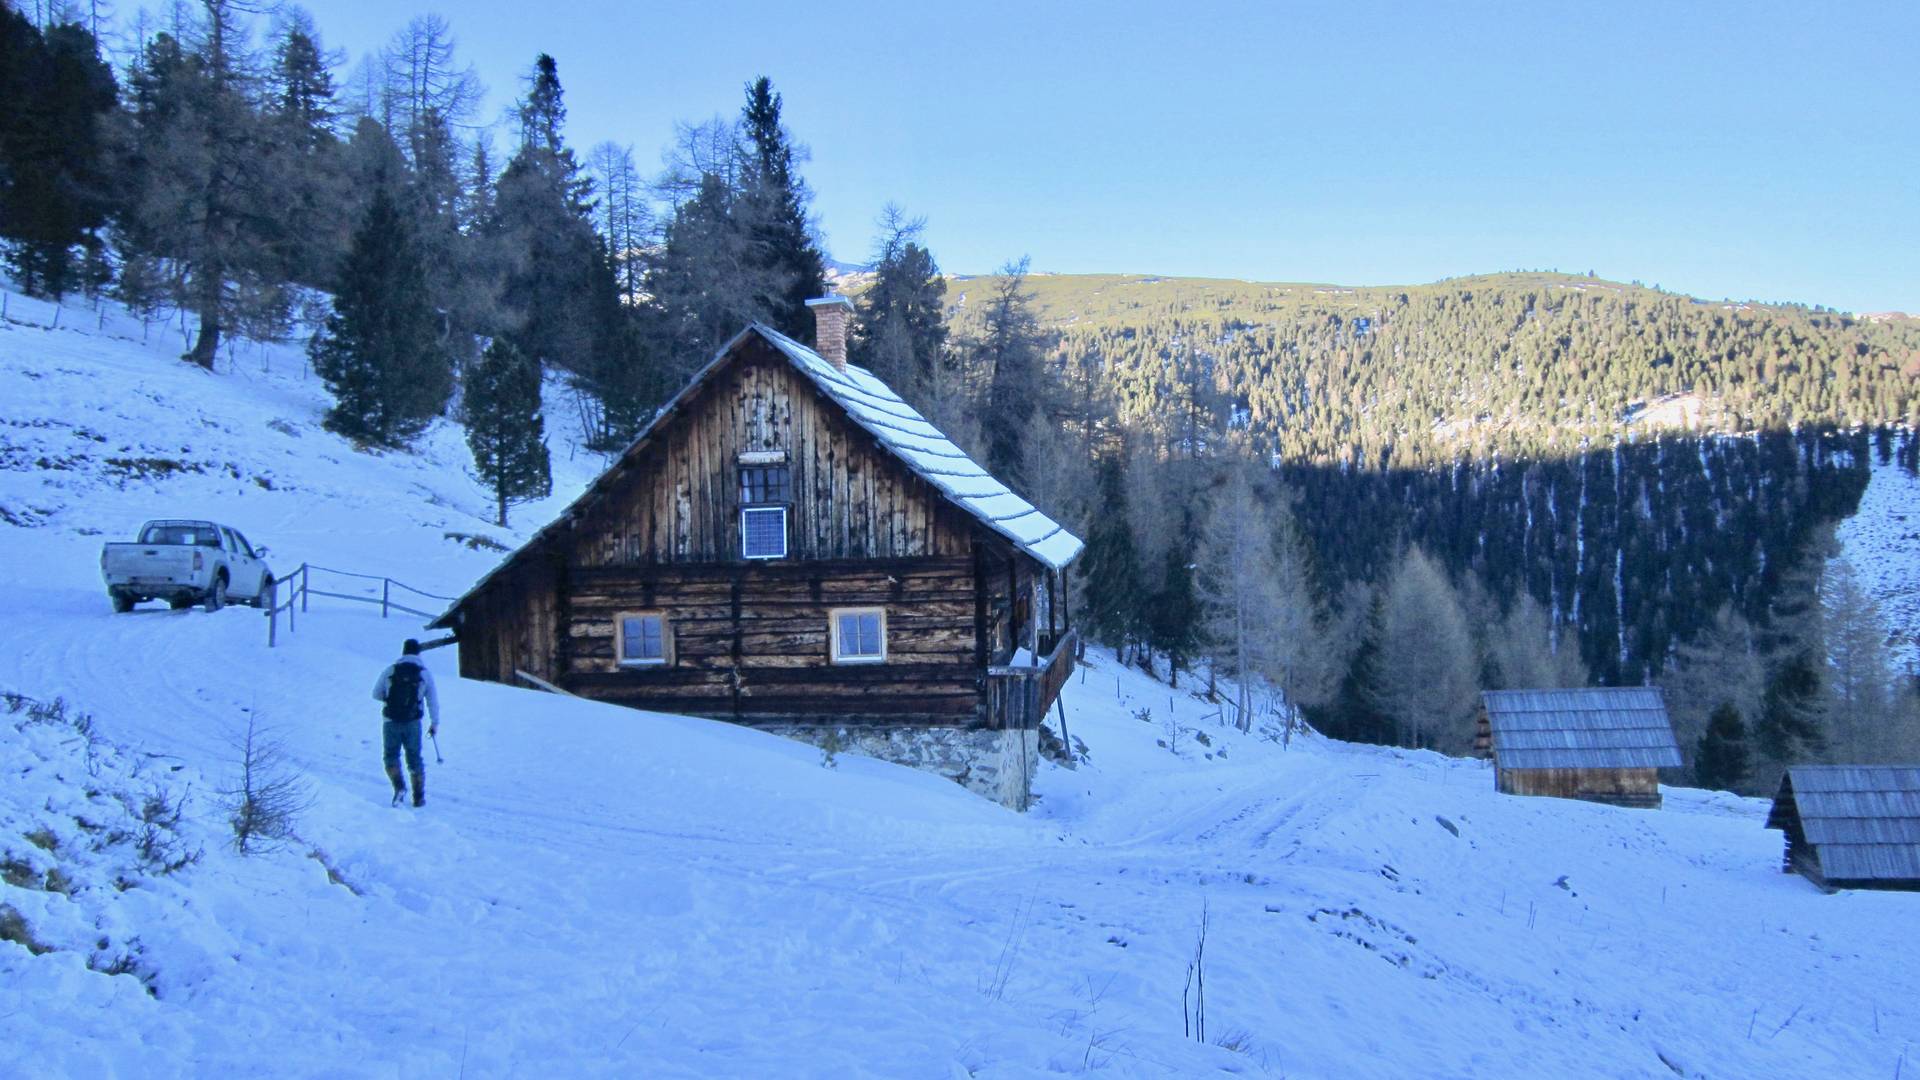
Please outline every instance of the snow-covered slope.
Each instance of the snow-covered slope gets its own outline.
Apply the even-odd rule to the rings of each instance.
[[[1897,460],[1882,462],[1876,456],[1871,463],[1870,480],[1856,513],[1837,526],[1843,556],[1851,562],[1882,611],[1896,644],[1894,657],[1903,669],[1914,670],[1920,663],[1920,576],[1914,572],[1920,565],[1920,478],[1906,470]]]
[[[1823,894],[1778,871],[1779,843],[1755,801],[1674,789],[1659,813],[1496,796],[1482,764],[1301,738],[1289,747],[1219,726],[1214,706],[1095,653],[1067,689],[1068,724],[1092,755],[1078,770],[1044,769],[1035,812],[1015,816],[940,779],[716,723],[634,712],[455,678],[451,649],[430,654],[447,715],[425,810],[388,809],[370,684],[416,622],[382,621],[377,609],[318,599],[283,646],[269,651],[257,611],[110,613],[97,581],[97,544],[151,514],[206,514],[234,521],[286,563],[308,560],[455,592],[498,558],[444,537],[492,531],[455,430],[436,427],[418,455],[360,455],[317,428],[323,398],[292,350],[241,350],[235,370],[207,376],[130,336],[0,325],[0,507],[0,689],[69,700],[125,751],[88,747],[78,733],[0,715],[0,864],[23,866],[0,889],[47,953],[0,940],[0,1075],[803,1076],[1271,1075],[1292,1077],[1895,1076],[1920,1025],[1914,895]],[[233,739],[251,716],[276,732],[311,795],[296,844],[264,857],[233,854],[218,792],[234,783]],[[204,857],[172,875],[144,869],[112,835],[148,790],[187,795],[180,835]],[[1204,909],[1206,1042],[1184,1034],[1187,973]],[[193,463],[161,475],[111,463],[144,458]],[[576,458],[554,501],[576,493],[593,463]]]

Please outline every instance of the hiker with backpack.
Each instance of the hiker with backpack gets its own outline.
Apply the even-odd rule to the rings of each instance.
[[[386,772],[393,786],[393,805],[398,806],[407,789],[400,768],[400,759],[403,748],[412,783],[412,804],[416,807],[424,805],[424,766],[421,725],[423,717],[430,719],[427,734],[436,736],[440,710],[434,683],[420,656],[421,646],[416,639],[404,641],[402,656],[381,674],[372,696],[383,703],[383,756]]]

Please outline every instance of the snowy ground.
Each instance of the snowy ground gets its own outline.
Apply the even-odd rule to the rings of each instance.
[[[290,350],[241,351],[235,370],[206,376],[130,336],[0,325],[0,533],[0,688],[74,703],[123,751],[95,748],[67,729],[0,716],[0,895],[51,952],[0,942],[0,1075],[522,1075],[1020,1077],[1064,1073],[1318,1077],[1891,1077],[1920,1065],[1920,896],[1820,892],[1777,870],[1780,846],[1757,801],[1674,789],[1659,813],[1496,796],[1480,763],[1304,739],[1287,748],[1217,726],[1213,706],[1095,654],[1066,691],[1071,733],[1092,748],[1079,770],[1045,769],[1035,812],[1016,816],[937,778],[844,755],[829,769],[817,749],[721,724],[639,713],[455,679],[450,649],[430,654],[447,714],[426,810],[388,809],[370,684],[410,627],[367,607],[318,600],[283,647],[267,650],[262,616],[244,609],[111,615],[97,578],[97,545],[155,514],[220,516],[273,548],[276,567],[308,560],[457,592],[499,557],[444,538],[451,531],[515,541],[554,507],[524,509],[512,531],[491,530],[456,430],[435,428],[418,455],[359,455],[317,428],[322,395]],[[277,730],[313,797],[296,845],[262,858],[232,853],[217,792],[233,782],[232,738],[251,715]],[[180,833],[203,859],[172,875],[142,870],[116,832],[153,786],[189,794]],[[1207,1043],[1183,1036],[1182,995],[1204,908]],[[578,457],[559,478],[555,503],[577,491],[593,464]],[[110,464],[142,457],[195,464],[160,476]]]
[[[1895,644],[1895,659],[1904,670],[1920,671],[1920,572],[1920,480],[1896,461],[1883,463],[1875,458],[1871,467],[1871,478],[1856,513],[1838,526],[1837,534],[1842,546],[1842,556],[1851,561],[1871,595],[1879,603]]]

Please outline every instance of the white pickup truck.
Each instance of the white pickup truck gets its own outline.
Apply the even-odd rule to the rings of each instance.
[[[202,602],[208,612],[217,611],[235,596],[257,607],[266,606],[271,596],[274,579],[264,559],[268,549],[252,547],[243,535],[226,526],[203,520],[155,520],[144,524],[135,543],[105,543],[101,556],[101,569],[115,613],[124,613],[143,600],[164,599],[176,610]]]

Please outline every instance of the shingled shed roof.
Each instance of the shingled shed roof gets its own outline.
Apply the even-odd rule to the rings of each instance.
[[[1483,692],[1496,763],[1502,769],[1640,768],[1678,767],[1683,763],[1662,696],[1657,688],[1593,688],[1561,690],[1512,690]]]
[[[1788,768],[1770,812],[1766,827],[1788,830],[1796,814],[1806,841],[1814,847],[1822,875],[1829,880],[1885,880],[1920,881],[1920,766],[1801,765]]]

